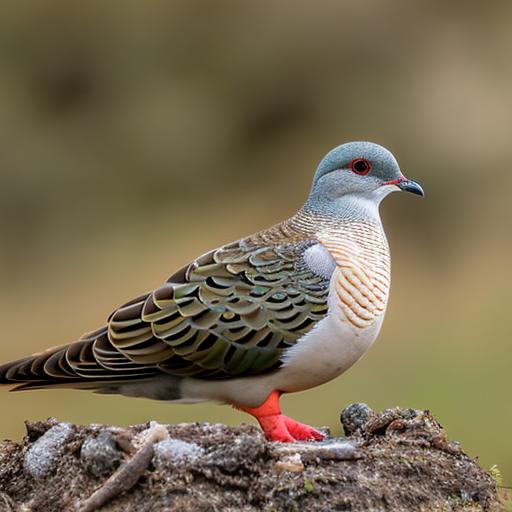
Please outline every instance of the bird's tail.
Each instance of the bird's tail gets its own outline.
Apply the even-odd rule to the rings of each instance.
[[[71,344],[56,347],[4,364],[0,366],[0,385],[14,385],[13,391],[29,389],[38,389],[50,387],[62,387],[86,389],[98,389],[109,383],[147,377],[157,373],[155,366],[145,366],[134,363],[113,348],[108,339],[106,327],[85,335]]]

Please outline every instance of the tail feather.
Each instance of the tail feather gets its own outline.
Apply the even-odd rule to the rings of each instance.
[[[70,344],[52,348],[45,351],[4,364],[0,366],[0,384],[17,386],[11,391],[52,387],[63,387],[87,389],[99,389],[107,383],[142,379],[160,373],[155,365],[144,365],[133,362],[114,348],[108,339],[107,330],[103,328],[89,334]]]

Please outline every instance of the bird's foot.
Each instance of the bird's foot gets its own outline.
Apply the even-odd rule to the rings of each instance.
[[[234,406],[239,409],[243,410],[255,417],[258,421],[267,439],[271,441],[287,442],[306,441],[312,440],[319,441],[326,437],[322,433],[307,425],[298,422],[282,414],[279,405],[280,392],[274,391],[269,396],[264,403],[257,407],[252,407]]]
[[[257,418],[266,438],[271,441],[287,442],[306,441],[319,441],[324,439],[324,435],[315,429],[307,425],[296,421],[282,414],[277,414],[273,415],[263,416]]]
[[[310,426],[296,421],[289,417],[283,415],[284,420],[289,433],[294,439],[298,441],[307,440],[311,440],[320,441],[324,439],[325,435],[317,430]]]

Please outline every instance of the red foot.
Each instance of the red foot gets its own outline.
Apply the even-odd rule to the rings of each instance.
[[[251,408],[238,406],[236,407],[254,416],[258,421],[267,439],[272,441],[289,442],[293,442],[301,440],[322,440],[325,436],[313,428],[307,425],[298,422],[282,414],[281,414],[279,402],[281,392],[275,391],[268,396],[264,403],[257,407]]]
[[[319,441],[323,440],[325,436],[320,432],[310,426],[296,421],[286,416],[281,416],[284,418],[287,429],[291,436],[296,440],[314,440]]]

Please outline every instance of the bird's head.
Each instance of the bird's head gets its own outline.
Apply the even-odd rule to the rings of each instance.
[[[350,142],[337,147],[327,153],[320,163],[315,174],[310,195],[307,204],[311,206],[323,206],[331,210],[334,203],[338,203],[346,197],[352,199],[363,199],[378,205],[383,198],[393,191],[405,191],[424,196],[423,190],[419,184],[407,178],[403,175],[395,158],[388,150],[377,144],[369,142]]]

